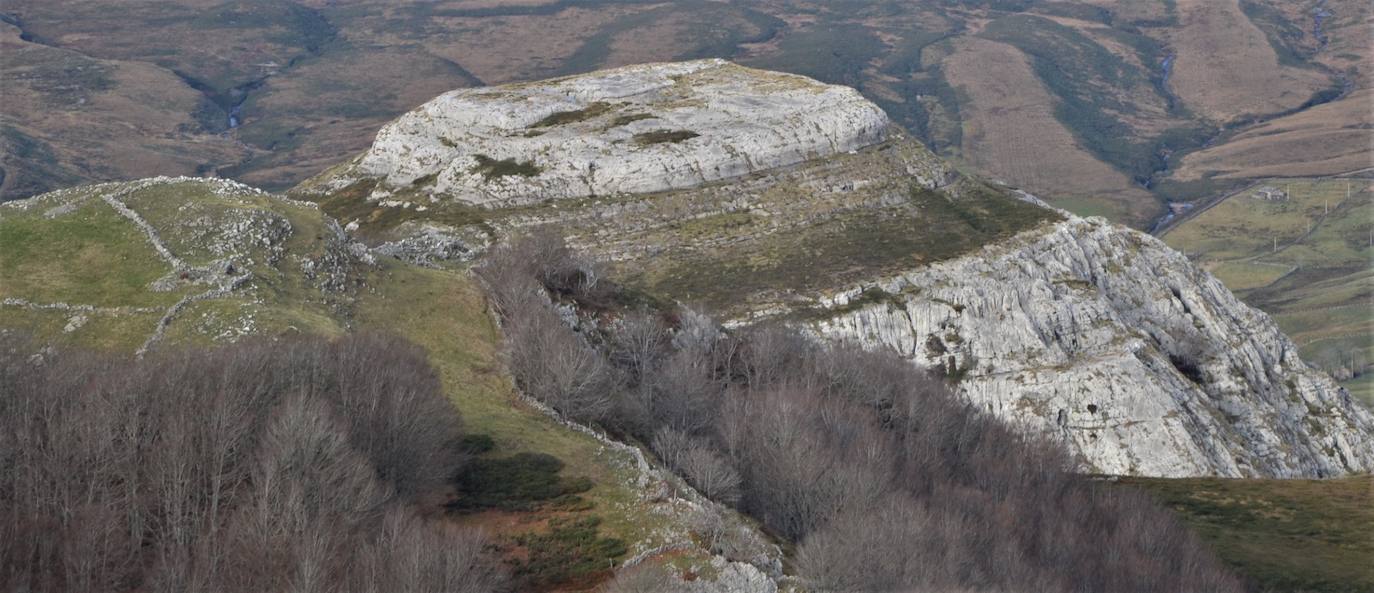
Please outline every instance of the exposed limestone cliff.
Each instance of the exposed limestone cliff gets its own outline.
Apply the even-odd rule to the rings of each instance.
[[[1296,348],[1267,315],[1240,302],[1220,282],[1156,239],[1097,219],[1071,218],[1046,233],[1033,232],[975,254],[921,268],[868,286],[885,296],[854,307],[862,290],[849,290],[825,301],[833,316],[813,324],[819,335],[898,350],[924,366],[941,366],[963,375],[961,390],[973,403],[1022,426],[1059,433],[1079,454],[1088,472],[1178,477],[1198,475],[1316,477],[1374,470],[1374,417],[1326,375],[1300,361]]]
[[[654,192],[688,187],[850,151],[882,141],[890,124],[885,114],[850,88],[821,84],[803,77],[752,70],[716,59],[682,63],[640,65],[533,84],[457,90],[441,96],[383,128],[349,177],[382,178],[374,198],[419,184],[429,194],[481,205],[520,205],[552,199]]]
[[[1032,430],[1048,430],[1065,438],[1088,472],[1158,476],[1329,476],[1374,469],[1374,419],[1325,375],[1307,366],[1267,316],[1238,302],[1219,282],[1158,241],[1096,219],[1084,220],[1051,210],[1032,198],[961,175],[886,121],[881,111],[848,89],[712,61],[637,66],[544,82],[450,92],[385,128],[369,152],[307,183],[297,193],[318,199],[352,228],[387,226],[383,248],[409,258],[467,258],[490,240],[534,225],[561,224],[574,245],[614,262],[619,279],[652,294],[706,307],[738,324],[775,316],[805,324],[821,336],[898,349],[915,362],[958,375],[970,402]]]

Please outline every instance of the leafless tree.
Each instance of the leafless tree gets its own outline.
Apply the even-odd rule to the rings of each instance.
[[[338,385],[332,394],[342,415],[355,426],[349,431],[353,446],[366,455],[383,479],[391,483],[403,497],[431,490],[450,479],[463,461],[459,443],[462,424],[456,409],[446,398],[433,396],[442,392],[439,377],[428,363],[423,348],[395,336],[373,333],[364,333],[330,345],[330,363]]]
[[[614,406],[617,383],[613,368],[601,355],[574,332],[548,307],[531,308],[520,316],[509,320],[506,326],[511,371],[522,388],[533,397],[576,419],[587,421],[604,419]]]
[[[76,352],[30,356],[34,349],[0,335],[0,590],[120,591],[337,590],[351,588],[349,567],[362,563],[355,555],[378,536],[385,508],[404,509],[414,495],[450,476],[461,460],[453,446],[462,426],[419,349],[390,337],[358,336],[331,343],[314,340],[249,343],[210,351],[163,349],[142,362]],[[499,572],[474,564],[482,546],[464,533],[444,533],[431,546],[446,555],[428,564],[443,582],[430,580],[415,591],[452,591],[468,577],[493,584]],[[428,467],[399,469],[408,462]]]
[[[400,593],[488,593],[498,589],[504,579],[500,569],[484,551],[488,539],[479,531],[470,530],[453,531],[427,524],[407,509],[393,506],[386,514],[377,535],[362,551],[360,561],[351,574],[348,590],[363,593],[377,591],[392,591]]]
[[[612,341],[610,349],[611,358],[620,366],[628,370],[631,380],[635,382],[643,382],[650,372],[668,352],[672,336],[667,326],[659,315],[647,310],[640,310],[626,315],[615,322],[611,329]]]
[[[681,461],[681,470],[688,482],[709,498],[728,505],[733,505],[739,500],[741,479],[737,471],[723,458],[710,449],[698,443],[687,450]]]
[[[478,269],[478,274],[487,284],[500,308],[509,309],[529,297],[530,281],[555,296],[577,299],[586,304],[606,305],[613,288],[604,280],[606,275],[603,263],[577,253],[568,246],[560,229],[539,226],[495,248]]]
[[[752,390],[760,390],[770,388],[784,381],[794,386],[803,386],[802,383],[814,377],[812,373],[802,372],[811,361],[807,355],[814,347],[807,339],[791,328],[779,325],[769,324],[750,329],[744,337],[738,373],[745,378],[745,385]]]
[[[704,442],[670,426],[664,426],[658,430],[651,442],[651,446],[665,464],[679,473],[694,487],[709,498],[725,504],[733,504],[739,500],[741,477],[728,461],[715,452]]]
[[[685,433],[670,427],[661,427],[654,435],[650,442],[650,446],[668,468],[677,468],[681,466],[687,452],[693,445],[691,437]]]
[[[655,427],[665,425],[692,434],[698,433],[710,426],[716,417],[720,398],[726,385],[716,380],[716,371],[708,357],[697,351],[676,351],[657,367],[646,391],[646,399],[643,404]]]

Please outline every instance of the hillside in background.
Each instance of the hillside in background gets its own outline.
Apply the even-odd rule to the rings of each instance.
[[[637,450],[589,435],[553,419],[513,390],[508,359],[499,355],[501,336],[462,258],[437,268],[412,265],[377,250],[364,250],[315,207],[232,184],[179,178],[84,187],[0,207],[0,236],[7,239],[0,264],[0,339],[28,333],[81,365],[80,347],[96,347],[120,373],[166,368],[187,345],[219,345],[268,337],[287,345],[216,350],[194,355],[190,382],[203,375],[225,381],[238,375],[197,372],[195,365],[219,368],[229,356],[238,365],[266,365],[288,374],[295,368],[279,364],[282,352],[308,357],[309,348],[291,348],[307,337],[389,331],[423,348],[376,340],[351,353],[369,360],[407,360],[461,412],[468,461],[458,479],[405,503],[422,521],[403,524],[414,535],[427,523],[453,536],[466,526],[483,529],[518,591],[587,591],[611,576],[605,567],[650,558],[639,570],[624,570],[615,590],[666,591],[667,583],[686,577],[698,585],[682,591],[768,590],[755,564],[769,568],[781,552],[749,523],[705,506],[651,456],[648,471]],[[1257,590],[1273,587],[1321,591],[1366,590],[1374,578],[1361,560],[1367,548],[1368,477],[1333,482],[1207,479],[1122,481],[1154,493]],[[141,573],[114,562],[84,565],[59,574],[103,577],[133,574],[168,576],[159,569]],[[654,302],[635,295],[600,306],[601,315],[634,317],[631,308]],[[272,545],[304,552],[302,532],[289,531]],[[130,365],[123,357],[147,346],[152,365]],[[119,559],[119,547],[86,548],[92,558]],[[455,559],[476,550],[466,542],[450,551]],[[93,524],[85,517],[62,528],[79,531]],[[117,492],[102,491],[100,501],[118,504]],[[842,557],[820,557],[807,570],[833,562]],[[278,578],[279,573],[247,571],[259,579]],[[22,381],[25,363],[15,363],[13,377]],[[86,479],[90,465],[64,479]],[[123,459],[106,450],[89,459]],[[83,368],[63,362],[57,373]],[[352,572],[330,576],[358,582]],[[366,556],[387,562],[404,556]],[[1173,523],[1150,520],[1155,530]],[[363,367],[341,360],[351,372]],[[237,538],[220,545],[241,546]]]
[[[1374,360],[1374,272],[1369,264],[1374,258],[1374,193],[1367,179],[1269,179],[1238,192],[1167,231],[1163,240],[1198,262],[1250,304],[1268,312],[1301,349],[1305,359],[1329,372],[1364,401],[1374,406],[1374,389],[1370,374]]]
[[[1369,5],[1355,0],[1177,0],[1040,2],[1027,0],[664,2],[652,0],[409,1],[119,0],[97,4],[62,0],[11,0],[2,7],[6,107],[0,115],[0,141],[6,146],[0,197],[25,196],[79,182],[167,174],[217,173],[270,189],[283,189],[365,148],[380,125],[446,89],[537,79],[638,62],[717,57],[856,87],[930,147],[986,176],[1019,186],[1080,214],[1098,214],[1145,229],[1166,211],[1164,199],[1192,201],[1213,197],[1257,177],[1334,175],[1369,169]],[[108,150],[115,139],[134,150]]]

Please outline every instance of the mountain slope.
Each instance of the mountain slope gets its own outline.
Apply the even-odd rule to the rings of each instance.
[[[772,571],[780,551],[731,511],[693,496],[689,487],[634,448],[554,416],[516,393],[505,370],[500,333],[478,285],[462,270],[428,269],[370,253],[316,206],[220,179],[159,178],[73,188],[0,205],[0,338],[12,333],[31,336],[38,347],[65,350],[92,348],[119,356],[190,345],[375,331],[393,333],[424,348],[448,396],[461,413],[466,433],[490,440],[473,465],[489,468],[508,483],[451,486],[419,510],[436,521],[484,528],[526,590],[545,590],[600,581],[607,569],[670,551],[682,566],[721,576],[701,581],[725,587],[773,581],[747,560]],[[698,543],[694,530],[703,522],[734,531],[745,555],[726,559]],[[555,535],[589,537],[609,553],[591,560],[584,550],[554,546],[531,557],[530,547]],[[563,490],[534,497],[521,490],[542,479]],[[581,525],[580,529],[556,532],[558,521]],[[449,502],[466,498],[481,500],[450,509]]]
[[[1369,436],[1374,417],[1329,377],[1300,360],[1296,347],[1267,315],[1240,302],[1221,283],[1158,240],[1094,219],[1071,219],[1038,236],[1028,234],[972,255],[869,284],[866,288],[889,296],[860,306],[865,293],[856,288],[826,300],[828,318],[813,323],[819,335],[893,348],[924,365],[957,369],[963,391],[973,403],[1024,426],[1061,435],[1080,453],[1088,472],[1174,477],[1209,475],[1233,477],[1324,477],[1368,470],[1374,462]]]
[[[28,80],[11,80],[18,96],[0,114],[15,130],[0,130],[0,146],[42,157],[10,159],[4,166],[14,181],[0,186],[0,199],[26,196],[65,184],[134,176],[212,171],[267,189],[283,189],[366,147],[377,128],[446,89],[534,80],[636,63],[716,57],[854,87],[937,152],[1083,215],[1098,214],[1144,229],[1166,212],[1163,199],[1193,201],[1214,197],[1238,177],[1341,173],[1368,167],[1368,141],[1357,130],[1369,124],[1368,85],[1370,6],[1357,0],[1076,0],[1049,2],[971,0],[834,2],[811,0],[577,0],[287,0],[10,0],[0,13],[6,36],[23,35],[6,55],[19,73],[63,53],[68,64],[116,65],[115,89],[93,95],[93,102],[76,109],[60,97],[62,118],[31,95]],[[124,140],[137,150],[94,150],[91,138]],[[87,74],[58,69],[48,73],[88,81]],[[1341,104],[1303,118],[1305,112],[1335,99]],[[999,92],[1009,73],[1018,92]],[[83,132],[71,135],[69,116],[79,120]],[[36,81],[50,88],[55,79],[40,74]],[[1206,148],[1204,155],[1184,161],[1186,153]],[[130,91],[147,101],[125,101]],[[18,48],[45,44],[43,52]]]
[[[0,200],[29,196],[81,183],[162,174],[194,174],[207,162],[238,160],[247,153],[230,139],[203,131],[197,117],[205,99],[172,73],[143,62],[93,58],[71,50],[44,45],[4,20],[0,13],[0,81],[4,102],[0,109]]]
[[[895,349],[918,364],[942,366],[971,402],[1028,427],[1061,435],[1080,457],[1085,471],[1163,476],[1329,476],[1374,469],[1374,419],[1326,376],[1302,363],[1293,346],[1264,314],[1242,305],[1220,283],[1156,240],[1098,219],[1086,220],[1036,205],[1029,197],[964,176],[895,129],[874,137],[873,117],[827,119],[838,91],[816,82],[713,62],[635,66],[552,81],[446,94],[387,128],[371,151],[302,185],[295,194],[316,201],[377,243],[443,237],[466,253],[481,249],[483,242],[534,226],[560,225],[578,247],[614,262],[614,275],[653,296],[704,305],[739,324],[779,315],[812,326],[819,335]],[[708,77],[722,72],[732,80],[729,101],[750,105],[755,111],[720,110],[725,116],[672,138],[671,147],[632,140],[680,118],[683,102],[710,101],[709,93],[675,81],[684,71]],[[804,130],[783,143],[735,145],[755,120],[792,122]],[[549,187],[544,182],[577,177],[559,170],[565,150],[576,151],[583,175],[610,171],[615,184]],[[489,118],[473,122],[472,113],[510,114],[493,134]],[[811,130],[826,138],[862,138],[866,141],[808,144]],[[676,173],[709,162],[723,167],[683,178]],[[851,95],[844,112],[871,113],[858,100]],[[483,111],[452,109],[468,101],[484,101]],[[546,134],[562,139],[553,145],[537,139]],[[617,124],[644,127],[616,132]]]
[[[1374,242],[1374,184],[1365,179],[1298,179],[1271,179],[1243,190],[1190,217],[1164,234],[1163,239],[1211,272],[1248,303],[1269,313],[1299,346],[1305,359],[1344,381],[1354,394],[1374,404],[1374,395],[1368,388],[1374,345],[1374,317],[1369,314],[1374,296]]]

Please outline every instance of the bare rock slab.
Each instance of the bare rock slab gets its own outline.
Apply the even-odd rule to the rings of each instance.
[[[801,76],[749,69],[719,59],[688,62],[638,65],[538,83],[458,90],[443,95],[386,126],[343,183],[367,177],[380,180],[375,200],[404,189],[418,189],[433,196],[486,206],[517,206],[549,200],[675,190],[812,160],[881,143],[891,126],[886,114],[851,88],[824,84]]]

